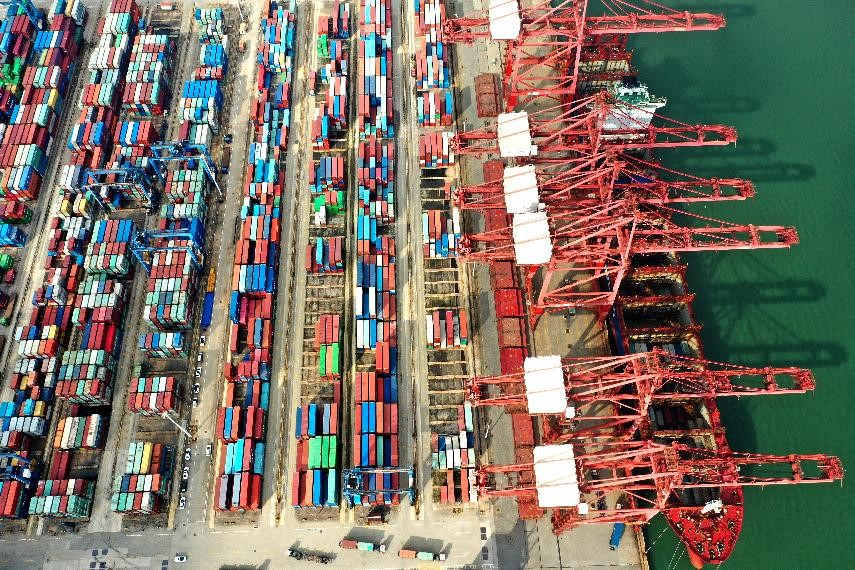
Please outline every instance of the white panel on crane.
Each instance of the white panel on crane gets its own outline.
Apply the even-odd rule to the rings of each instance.
[[[507,213],[515,214],[532,212],[537,210],[539,202],[539,194],[534,165],[517,166],[504,168],[503,189]]]
[[[489,6],[488,10],[491,38],[494,40],[512,40],[517,38],[521,30],[521,21],[518,4],[517,0],[489,0]]]
[[[527,357],[524,361],[524,380],[529,414],[564,414],[568,408],[561,357],[556,355],[536,357]]]
[[[560,445],[546,445],[534,447],[533,453],[535,480],[535,484],[538,496],[538,506],[542,508],[561,507],[577,507],[580,503],[580,494],[575,464],[573,447],[570,443]]]
[[[517,214],[513,215],[512,230],[516,263],[520,265],[541,265],[549,262],[552,256],[552,246],[546,212],[538,212]]]
[[[497,118],[497,132],[500,155],[504,158],[531,156],[536,153],[536,148],[532,146],[528,113],[522,110],[522,112],[500,113]]]

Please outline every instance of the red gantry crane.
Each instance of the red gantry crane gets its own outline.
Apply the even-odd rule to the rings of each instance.
[[[736,178],[703,178],[665,167],[653,159],[645,159],[626,153],[603,152],[595,155],[580,155],[574,158],[538,161],[533,164],[505,167],[500,177],[476,185],[456,187],[453,191],[453,199],[458,208],[466,210],[508,209],[507,196],[511,199],[535,192],[538,201],[548,206],[558,206],[571,202],[581,206],[607,202],[632,195],[647,203],[668,204],[739,200],[743,200],[755,196],[755,187],[750,181]]]
[[[499,114],[497,127],[459,133],[450,141],[454,152],[461,155],[473,155],[498,154],[504,158],[552,157],[574,153],[594,155],[602,149],[623,150],[730,145],[737,141],[737,133],[733,127],[722,125],[692,125],[672,119],[627,102],[616,101],[605,91],[572,102],[559,104],[529,112],[524,111]],[[655,127],[651,122],[656,119],[664,125]]]
[[[563,358],[556,356],[529,357],[524,362],[522,372],[489,377],[472,377],[467,388],[467,398],[476,406],[526,407],[527,413],[558,421],[545,422],[543,440],[549,443],[577,442],[592,438],[628,439],[637,436],[640,428],[644,438],[650,435],[649,419],[650,406],[656,403],[728,396],[748,396],[805,393],[816,388],[812,371],[795,367],[748,367],[670,354],[656,349],[655,351],[618,356]]]
[[[623,522],[632,524],[645,522],[660,512],[679,507],[678,493],[688,490],[759,486],[828,483],[841,480],[845,471],[838,457],[816,454],[773,455],[710,450],[679,443],[661,444],[650,441],[603,442],[596,451],[585,451],[571,444],[535,446],[532,463],[502,466],[492,465],[481,467],[478,474],[479,494],[488,497],[513,497],[535,500],[540,508],[553,508],[553,531],[558,535],[581,524]],[[617,504],[598,504],[598,499],[609,494],[618,497]]]
[[[490,0],[486,16],[446,19],[443,31],[445,40],[450,43],[469,43],[477,39],[490,39],[505,42],[504,89],[506,108],[512,109],[523,103],[542,97],[547,97],[562,101],[572,100],[576,93],[580,60],[584,45],[602,37],[607,43],[611,37],[640,33],[716,30],[725,26],[725,19],[721,15],[678,11],[651,0],[601,0],[606,13],[602,16],[588,16],[588,0],[535,1],[531,6],[521,7],[517,0]]]
[[[632,256],[640,254],[786,248],[799,243],[795,227],[739,225],[675,209],[665,205],[645,203],[632,197],[586,207],[576,207],[572,203],[532,213],[514,215],[512,226],[463,236],[459,248],[462,259],[469,261],[511,260],[526,268],[526,288],[533,320],[551,309],[583,308],[605,313],[613,304],[624,275],[629,268]],[[689,218],[695,225],[678,223],[674,217]],[[611,285],[602,287],[604,281]]]

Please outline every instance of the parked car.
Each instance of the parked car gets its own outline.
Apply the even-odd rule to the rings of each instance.
[[[210,457],[212,455],[213,445],[211,444],[207,444],[205,450],[205,454]]]
[[[179,510],[184,510],[186,507],[187,502],[186,497],[186,496],[182,494],[179,499],[179,504],[178,506]]]
[[[186,554],[176,554],[175,558],[174,556],[174,561],[179,563],[186,562],[188,558],[187,558]]]

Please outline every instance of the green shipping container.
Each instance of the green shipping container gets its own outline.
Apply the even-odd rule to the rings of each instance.
[[[315,469],[320,468],[321,462],[321,449],[322,447],[321,438],[309,438],[309,448],[308,469]]]

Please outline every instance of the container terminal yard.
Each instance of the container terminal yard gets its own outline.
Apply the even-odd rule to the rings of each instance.
[[[410,0],[202,2],[123,0],[10,0],[0,24],[0,270],[0,361],[4,378],[0,409],[0,568],[288,567],[323,561],[343,567],[648,568],[642,524],[661,514],[686,548],[680,553],[696,567],[724,563],[738,542],[745,508],[742,487],[838,482],[844,475],[837,457],[817,454],[765,455],[730,449],[715,400],[720,397],[803,394],[816,388],[812,372],[775,361],[759,368],[706,360],[685,267],[695,252],[787,248],[798,244],[796,228],[725,221],[697,215],[696,204],[750,199],[756,191],[749,179],[697,177],[659,162],[658,149],[734,144],[735,128],[666,117],[667,99],[637,76],[626,41],[635,34],[710,34],[726,25],[725,14],[679,11],[648,0],[478,1]]]

